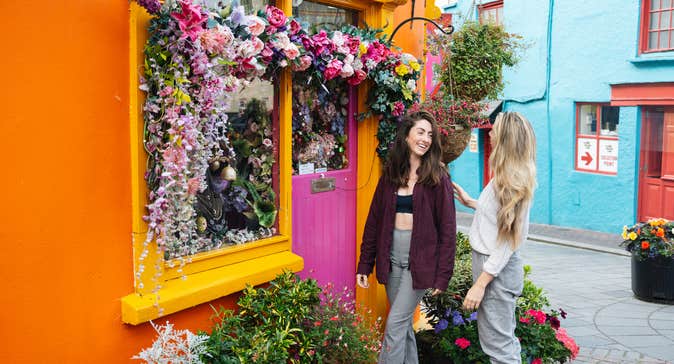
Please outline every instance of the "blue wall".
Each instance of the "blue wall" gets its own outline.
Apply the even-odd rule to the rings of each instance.
[[[512,1],[505,0],[504,8],[505,27],[507,31],[521,35],[528,45],[518,66],[504,71],[506,86],[503,94],[504,110],[521,112],[533,123],[537,137],[538,187],[531,216],[532,222],[618,233],[623,225],[635,222],[637,209],[637,177],[640,122],[640,107],[620,107],[618,175],[606,175],[575,171],[575,102],[610,102],[611,84],[629,83],[674,82],[674,51],[638,57],[640,0],[604,0],[599,2],[580,0],[534,0]],[[471,153],[467,150],[452,166],[453,178],[475,195],[481,190],[481,148],[479,153]],[[457,6],[445,10],[452,13],[454,25],[458,27],[467,19],[476,20],[477,13],[471,1],[461,0]]]

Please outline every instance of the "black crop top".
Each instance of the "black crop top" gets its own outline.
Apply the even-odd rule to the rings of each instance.
[[[413,213],[413,208],[412,210],[413,205],[412,194],[408,195],[397,195],[396,206],[396,213]]]

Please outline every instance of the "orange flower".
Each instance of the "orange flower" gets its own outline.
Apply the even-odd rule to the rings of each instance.
[[[664,237],[664,229],[660,228],[658,228],[655,235],[661,238]]]
[[[641,228],[637,229],[636,234],[639,235],[641,234],[641,229],[639,229]]]
[[[641,245],[642,250],[645,250],[649,248],[650,247],[650,243],[647,241],[643,241],[642,240]]]

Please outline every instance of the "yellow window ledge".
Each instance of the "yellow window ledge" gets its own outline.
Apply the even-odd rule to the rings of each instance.
[[[301,257],[289,251],[284,251],[189,275],[185,279],[177,278],[166,281],[160,291],[158,305],[155,305],[155,294],[140,295],[135,293],[121,298],[123,322],[135,325],[192,307],[242,290],[247,284],[258,285],[272,280],[285,269],[297,272],[303,269],[304,263]],[[161,315],[158,308],[162,309]]]

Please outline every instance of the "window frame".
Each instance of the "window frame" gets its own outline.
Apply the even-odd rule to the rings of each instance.
[[[670,8],[657,10],[654,12],[670,11],[670,28],[666,29],[670,31],[669,40],[670,48],[649,48],[648,42],[650,30],[650,15],[652,12],[650,6],[653,0],[644,0],[641,2],[640,21],[639,54],[648,53],[657,53],[674,51],[674,37],[672,33],[674,30],[674,1],[670,4]],[[658,16],[658,22],[660,22],[660,18]],[[658,31],[662,31],[664,29],[658,29]],[[659,36],[658,38],[658,46],[659,44]]]
[[[616,136],[611,136],[601,135],[601,116],[602,118],[601,108],[607,106],[613,106],[608,102],[575,102],[575,127],[574,150],[574,169],[577,171],[612,176],[616,176],[618,172],[608,172],[599,170],[599,158],[600,140],[608,140],[619,141],[619,134]],[[594,169],[585,168],[579,165],[577,156],[578,154],[578,142],[579,138],[590,139],[596,139],[596,150],[595,155],[597,159],[596,166]],[[580,131],[580,113],[581,107],[587,105],[594,106],[596,111],[597,119],[596,129],[594,134],[582,134]]]
[[[503,10],[504,4],[504,0],[497,0],[484,4],[478,5],[478,19],[480,24],[483,24],[483,12],[487,10],[491,10],[499,8]],[[503,26],[503,19],[498,18],[498,13],[497,11],[496,21],[496,25]]]
[[[150,17],[137,3],[130,2],[129,62],[131,71],[129,80],[130,94],[130,139],[133,258],[134,278],[139,269],[140,257],[145,251],[144,269],[140,274],[140,279],[134,279],[134,292],[121,298],[123,322],[135,325],[240,291],[248,284],[257,285],[267,282],[286,269],[297,272],[304,268],[303,258],[292,253],[292,200],[291,195],[292,115],[291,94],[282,90],[290,89],[291,75],[289,69],[281,72],[277,86],[278,94],[274,96],[277,100],[278,126],[278,228],[277,235],[248,243],[195,254],[184,259],[165,260],[153,241],[150,248],[144,246],[148,226],[143,219],[148,199],[148,189],[144,176],[147,158],[143,144],[143,116],[142,105],[146,95],[139,89],[139,73],[144,61],[143,49],[147,36],[146,27]],[[289,0],[281,0],[276,3],[287,13],[291,12]]]

